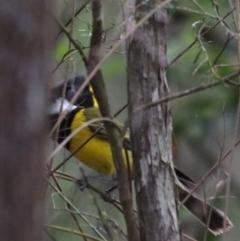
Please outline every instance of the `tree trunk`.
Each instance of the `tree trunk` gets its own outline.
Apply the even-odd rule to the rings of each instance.
[[[49,73],[47,68],[46,57],[50,51],[47,47],[47,42],[50,42],[49,33],[51,29],[48,22],[47,11],[49,14],[48,4],[48,0],[37,0],[33,1],[15,0],[10,1],[0,0],[0,81],[1,85],[0,92],[0,111],[1,115],[0,128],[0,240],[9,241],[35,241],[42,240],[42,226],[44,209],[43,204],[43,166],[46,137],[46,124],[45,120],[46,112],[46,89]]]
[[[141,111],[133,112],[136,108],[150,103],[159,99],[165,95],[167,88],[167,83],[165,70],[167,66],[166,49],[167,24],[168,20],[166,12],[163,8],[155,13],[135,31],[128,44],[127,66],[128,82],[129,110],[129,114],[132,117],[130,125],[133,148],[136,196],[138,209],[141,240],[148,241],[153,241],[180,240],[177,212],[174,191],[174,180],[172,164],[172,143],[171,139],[172,129],[172,125],[167,102]],[[136,6],[135,20],[138,21],[148,13],[156,3],[152,0],[146,2],[138,0]]]

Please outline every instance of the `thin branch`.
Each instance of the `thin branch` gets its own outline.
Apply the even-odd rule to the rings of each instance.
[[[70,214],[74,221],[80,232],[83,233],[83,231],[79,223],[75,214],[76,213],[70,212]],[[63,193],[63,191],[55,176],[53,174],[52,176],[53,180],[57,187],[59,191]],[[68,203],[66,203],[67,206],[69,210],[73,210],[71,205]],[[84,235],[83,238],[85,241],[87,241],[86,237]]]
[[[120,199],[123,209],[123,213],[125,218],[127,229],[128,236],[129,240],[134,241],[139,241],[139,233],[137,227],[136,218],[133,207],[132,195],[129,189],[128,182],[128,177],[126,168],[124,162],[122,151],[122,144],[119,138],[119,132],[117,128],[109,122],[110,123],[105,122],[105,125],[108,136],[117,173],[118,187]],[[89,59],[88,74],[91,74],[96,67],[100,62],[101,37],[102,33],[102,19],[101,0],[92,0],[92,4],[93,24],[92,36],[90,46]],[[111,118],[110,106],[108,101],[107,94],[101,70],[97,70],[95,75],[93,75],[91,83],[102,115],[103,116]]]
[[[236,112],[236,119],[234,127],[234,134],[233,138],[232,151],[228,169],[228,173],[229,173],[227,185],[226,190],[226,195],[228,198],[230,194],[231,174],[233,173],[234,155],[236,158],[236,149],[235,140],[237,140],[238,136],[239,127],[240,121],[240,91],[238,88],[238,104]],[[239,14],[240,8],[240,1],[238,0],[236,1],[237,9],[237,18],[236,16],[237,24],[236,22],[238,36],[239,36],[240,32],[240,12]],[[239,38],[237,39],[238,57],[238,63],[240,63],[240,40]],[[225,212],[226,214],[229,208],[229,199],[226,199],[225,204]],[[238,83],[240,83],[240,76],[238,79]],[[226,222],[225,220],[224,225],[226,228]]]
[[[166,9],[174,9],[181,10],[196,14],[207,16],[214,19],[217,19],[215,16],[209,13],[205,12],[201,12],[187,7],[181,6],[177,6],[175,7],[169,7]]]
[[[205,9],[195,0],[192,0],[193,3],[201,10],[202,10],[202,13],[207,16],[213,16],[211,14],[207,13]]]
[[[202,33],[200,36],[196,37],[195,37],[194,41],[179,54],[170,62],[169,61],[168,68],[172,65],[181,57],[190,49],[198,42],[198,37],[202,37],[208,32],[217,26],[220,22],[220,21],[219,19],[217,23],[216,23],[211,27]],[[222,20],[228,17],[236,8],[235,6],[234,8],[229,11],[226,15],[222,17]]]
[[[219,21],[224,28],[225,28],[226,32],[227,33],[236,38],[240,37],[239,36],[239,33],[236,33],[231,30],[230,29],[228,25],[224,20],[225,19],[221,17],[219,11],[219,7],[218,3],[217,3],[212,0],[211,0],[213,7],[219,20]]]
[[[191,191],[181,203],[179,203],[179,207],[181,207],[189,198],[192,194],[193,193],[198,189],[201,185],[219,166],[233,151],[240,143],[240,139],[238,139],[234,144],[234,146],[229,149],[223,156],[221,160],[216,162],[203,178],[195,185],[193,189],[191,189]]]
[[[212,64],[212,66],[215,66],[219,59],[222,54],[231,40],[233,39],[233,36],[230,36],[229,32],[227,35],[227,39],[223,46],[221,50],[215,59]]]
[[[87,238],[94,241],[105,241],[102,239],[100,239],[87,234],[85,234],[85,233],[70,229],[65,227],[53,225],[49,225],[45,224],[44,227],[55,230],[62,231],[68,233],[74,234],[80,236],[84,238]]]
[[[56,67],[52,70],[51,74],[52,74],[59,68],[62,63],[64,63],[65,60],[71,56],[75,54],[76,50],[75,49],[71,49],[67,51],[63,56],[61,60],[57,63]]]
[[[231,64],[219,64],[215,65],[215,67],[220,68],[224,68],[235,67],[239,67],[240,65],[240,63],[235,63]]]
[[[73,38],[69,31],[62,25],[58,19],[54,16],[54,18],[59,27],[66,35],[70,41],[78,51],[79,52],[86,67],[88,66],[88,60],[84,53],[80,44],[74,39]]]
[[[229,75],[224,78],[217,81],[214,81],[208,84],[201,84],[197,86],[186,90],[179,93],[164,97],[158,100],[140,107],[136,108],[133,112],[133,114],[134,114],[139,111],[152,107],[153,107],[164,102],[171,101],[175,99],[177,99],[200,91],[205,90],[212,87],[222,84],[223,82],[227,82],[226,83],[233,78],[239,76],[240,74],[240,69],[239,71],[233,74]]]
[[[72,17],[71,15],[69,18],[69,19],[64,25],[65,29],[73,20],[73,17],[77,17],[79,13],[83,10],[90,1],[91,0],[86,1],[82,6],[79,6],[79,7],[75,12]],[[59,32],[54,39],[54,41],[59,37],[62,32],[64,32],[62,28],[61,27]]]
[[[67,197],[67,196],[63,194],[65,193],[60,192],[49,180],[45,178],[46,181],[51,188],[56,191],[59,196],[67,203],[72,207],[72,211],[73,209],[81,218],[84,222],[86,222],[99,237],[106,241],[106,240],[103,235],[99,232],[95,226],[90,223],[92,222],[89,222],[87,218],[83,215],[79,211],[72,203]]]

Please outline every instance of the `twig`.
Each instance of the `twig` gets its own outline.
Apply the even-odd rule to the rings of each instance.
[[[56,67],[52,70],[51,74],[53,74],[60,66],[66,59],[67,58],[68,58],[72,55],[74,55],[76,51],[75,49],[71,49],[69,50],[63,55],[62,59],[58,62]],[[71,52],[71,55],[70,54]]]
[[[91,0],[86,1],[81,7],[80,5],[79,9],[74,13],[74,17],[78,17],[77,16],[86,6],[90,1]],[[72,22],[73,18],[73,16],[69,17],[69,19],[64,25],[65,28]],[[55,40],[58,38],[63,31],[61,28],[59,32],[54,39]]]
[[[135,241],[139,241],[139,234],[138,232],[135,214],[133,208],[132,195],[129,189],[128,182],[128,177],[126,168],[124,162],[122,151],[122,144],[119,138],[119,133],[116,127],[111,124],[106,122],[105,125],[109,140],[112,152],[113,158],[116,168],[119,194],[121,203],[123,208],[123,213],[125,218],[127,229],[128,236],[129,240]],[[92,0],[93,27],[91,40],[90,47],[89,57],[88,74],[91,74],[101,61],[100,60],[101,39],[102,31],[102,21],[101,14],[102,16],[101,4],[101,0]],[[96,99],[97,99],[102,116],[106,117],[111,118],[111,114],[105,86],[102,73],[100,69],[93,75],[91,82],[94,92]]]
[[[171,61],[169,62],[168,67],[168,68],[172,65],[181,57],[190,49],[198,42],[198,38],[196,36],[194,40],[188,47],[187,47]],[[220,20],[218,20],[218,22],[208,29],[202,33],[199,37],[202,37],[203,36],[208,32],[217,26],[220,22]],[[227,18],[236,8],[235,6],[233,9],[232,9],[224,16],[221,18],[223,19]]]
[[[70,213],[70,214],[74,221],[80,232],[83,233],[83,231],[76,217],[75,213],[71,212]],[[62,189],[55,176],[53,174],[52,177],[58,189],[61,193],[63,193]],[[71,205],[67,202],[66,204],[68,208],[68,209],[72,211],[73,210]],[[86,237],[84,235],[83,238],[85,241],[87,241]]]
[[[85,55],[80,44],[74,39],[73,38],[69,31],[62,25],[58,19],[54,16],[54,18],[56,22],[60,28],[66,35],[70,41],[78,51],[79,52],[86,67],[87,67],[88,63],[87,57]]]
[[[231,40],[233,39],[233,36],[230,36],[229,32],[227,35],[227,39],[224,45],[219,53],[215,59],[212,64],[212,66],[215,66],[219,59],[222,54]]]
[[[52,229],[61,231],[77,235],[83,237],[85,239],[87,238],[94,241],[103,241],[106,239],[100,239],[84,233],[64,227],[53,225],[49,225],[45,224],[44,227]]]
[[[96,234],[104,240],[106,241],[106,240],[100,232],[89,222],[87,218],[82,215],[79,211],[65,195],[61,192],[47,179],[45,179],[46,181],[49,185],[49,186],[53,188],[53,190],[55,190],[63,200],[71,206],[74,211],[76,211],[79,216],[91,227]]]
[[[137,112],[148,108],[153,107],[164,102],[171,101],[182,97],[187,96],[194,93],[207,89],[221,84],[224,82],[228,83],[229,80],[240,75],[240,70],[235,73],[227,76],[222,79],[218,80],[219,81],[214,81],[208,84],[201,84],[197,86],[181,92],[179,93],[164,97],[158,100],[148,104],[141,106],[137,108],[133,111],[133,114]]]
[[[201,185],[212,173],[226,158],[228,156],[232,153],[233,149],[235,149],[235,147],[237,147],[240,143],[240,139],[238,139],[234,144],[234,146],[232,147],[225,153],[220,161],[216,161],[218,162],[212,166],[212,167],[202,179],[195,185],[193,189],[191,189],[191,191],[181,203],[179,203],[179,207],[181,207],[189,198],[192,194],[194,192],[198,189],[199,185],[200,187]]]

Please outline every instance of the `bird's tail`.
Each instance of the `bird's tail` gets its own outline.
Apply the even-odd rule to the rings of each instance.
[[[187,200],[184,204],[185,207],[211,231],[214,235],[218,235],[223,233],[223,232],[227,231],[233,227],[232,223],[226,215],[220,210],[208,204],[203,200],[193,193]],[[179,196],[180,201],[182,201],[188,196],[187,189],[183,192],[180,191]]]

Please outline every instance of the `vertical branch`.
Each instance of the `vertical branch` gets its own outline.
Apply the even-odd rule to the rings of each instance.
[[[179,230],[177,216],[177,210],[174,192],[174,178],[172,166],[172,144],[171,139],[172,129],[172,125],[167,102],[165,102],[153,107],[136,112],[131,120],[131,137],[133,150],[135,179],[135,185],[139,218],[141,240],[151,241],[168,240],[180,240]],[[129,111],[130,115],[138,107],[162,98],[168,89],[165,70],[167,66],[166,49],[167,22],[168,22],[166,11],[161,7],[152,17],[136,30],[128,43],[127,70],[128,85]],[[134,17],[136,21],[148,13],[151,9],[155,7],[156,1],[152,0],[147,2],[138,0],[135,5],[137,10]]]
[[[120,199],[123,209],[126,222],[127,229],[128,235],[129,240],[134,241],[138,241],[139,237],[136,219],[132,203],[132,198],[128,183],[128,176],[127,171],[125,167],[123,158],[122,153],[122,144],[119,136],[119,132],[115,126],[111,122],[106,122],[105,125],[111,146],[112,153],[116,168],[118,184]],[[93,27],[92,36],[90,46],[89,58],[88,67],[88,75],[92,72],[95,67],[100,61],[101,57],[100,56],[101,45],[102,31],[101,0],[92,0]],[[98,99],[99,106],[102,116],[111,118],[110,106],[108,101],[107,94],[101,70],[98,70],[91,80],[91,82],[97,101]]]
[[[44,210],[43,201],[43,168],[44,154],[46,139],[46,124],[45,120],[46,110],[46,88],[49,71],[47,64],[47,55],[51,52],[48,47],[48,43],[52,37],[49,34],[51,27],[47,14],[50,10],[48,0],[25,1],[13,0],[10,6],[8,1],[0,1],[0,53],[0,79],[1,83],[0,94],[0,111],[1,115],[0,136],[0,217],[0,240],[31,241],[38,241],[42,240],[42,226]]]

